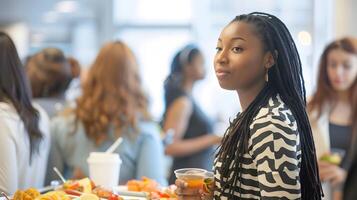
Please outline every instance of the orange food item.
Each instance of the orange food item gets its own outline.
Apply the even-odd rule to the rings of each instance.
[[[93,188],[95,187],[95,184],[88,178],[83,178],[85,179],[77,180],[68,180],[68,181],[64,183],[63,188],[65,190],[73,190],[85,193],[91,193]]]
[[[29,195],[24,192],[25,191],[19,190],[17,191],[16,191],[14,195],[13,200],[33,200],[33,198]]]
[[[158,199],[175,200],[176,196],[174,191],[177,187],[171,187],[161,190],[158,183],[155,181],[146,177],[143,177],[142,180],[132,180],[128,181],[127,186],[129,191],[136,192],[145,192],[149,193],[150,199],[156,200]]]
[[[129,191],[142,192],[153,192],[158,191],[158,186],[159,186],[157,182],[146,177],[143,177],[142,180],[132,180],[128,181],[127,186]]]
[[[16,191],[14,195],[13,200],[33,200],[38,197],[40,196],[40,195],[39,191],[33,188],[30,188],[25,191],[19,190]]]
[[[102,198],[110,200],[123,200],[123,198],[119,196],[104,188],[98,187],[96,187],[92,192],[100,198]]]
[[[132,181],[128,181],[127,186],[129,191],[140,192],[139,184],[135,181],[137,180],[130,180]]]
[[[61,191],[53,191],[49,192],[45,194],[41,195],[34,200],[71,200],[66,194],[65,192]]]

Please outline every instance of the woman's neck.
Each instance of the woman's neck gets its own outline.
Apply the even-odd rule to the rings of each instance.
[[[235,90],[237,91],[241,106],[242,110],[243,111],[247,109],[249,105],[253,102],[256,97],[264,87],[266,83],[267,82],[263,81],[262,82],[255,84],[248,88],[243,89],[239,89]]]
[[[351,109],[352,107],[349,97],[349,95],[348,91],[344,92],[337,92],[336,94],[335,101],[333,105],[332,109],[330,112],[329,121],[335,124],[342,125],[350,125],[352,122],[352,117],[353,113]]]
[[[336,99],[337,103],[349,103],[350,98],[349,91],[337,91],[336,94]]]
[[[183,81],[182,88],[187,94],[191,94],[192,92],[193,87],[194,83],[194,81],[189,79],[184,79]]]

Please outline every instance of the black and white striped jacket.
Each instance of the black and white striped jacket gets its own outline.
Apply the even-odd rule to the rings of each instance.
[[[300,199],[301,195],[299,175],[301,162],[301,151],[299,135],[297,128],[297,124],[291,112],[278,95],[270,99],[268,104],[260,110],[250,126],[251,132],[251,137],[249,140],[249,152],[244,155],[244,161],[242,165],[242,181],[236,185],[235,195],[235,199]],[[215,167],[214,165],[216,190],[214,194],[215,199],[219,199],[223,200],[228,199],[227,191],[222,191],[219,181],[221,177],[218,169],[222,166],[222,162],[215,160]],[[233,160],[227,160],[225,164],[233,165]]]

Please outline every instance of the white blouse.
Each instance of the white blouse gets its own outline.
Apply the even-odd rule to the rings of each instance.
[[[45,176],[50,145],[49,123],[49,119],[46,113],[38,105],[34,105],[40,114],[39,127],[43,135],[43,138],[40,143],[39,152],[32,155],[32,162],[30,165],[30,148],[29,137],[22,120],[13,106],[8,103],[0,102],[0,190],[5,192],[8,194],[14,194],[17,189],[23,189],[31,187],[38,188],[43,187]]]

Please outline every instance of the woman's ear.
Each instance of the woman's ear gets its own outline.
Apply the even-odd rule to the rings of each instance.
[[[275,56],[273,56],[273,55],[270,51],[266,53],[265,57],[264,58],[264,68],[269,69],[275,64],[275,60],[276,60],[278,56],[278,52],[275,50],[274,52]]]

